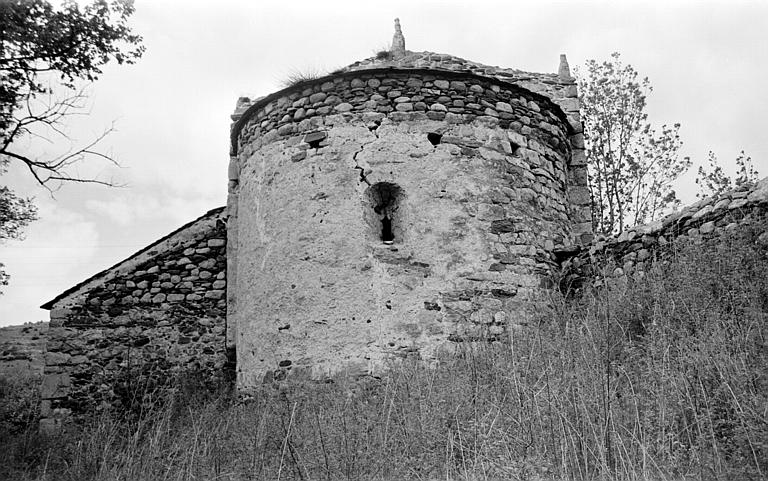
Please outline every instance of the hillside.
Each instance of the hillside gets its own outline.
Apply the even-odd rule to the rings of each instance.
[[[9,326],[0,328],[0,377],[15,376],[41,376],[44,363],[45,336],[48,328],[48,322],[38,322],[36,323],[26,323],[22,325]]]

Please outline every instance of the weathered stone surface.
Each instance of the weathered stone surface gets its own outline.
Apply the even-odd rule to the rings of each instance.
[[[144,252],[135,255],[110,270],[95,276],[77,291],[65,294],[51,302],[52,312],[63,327],[49,329],[42,390],[42,398],[48,407],[43,414],[47,424],[57,424],[60,416],[83,414],[83,410],[102,408],[116,401],[114,386],[126,372],[130,355],[130,365],[140,371],[145,368],[148,372],[161,370],[164,378],[172,380],[176,373],[194,364],[204,377],[213,380],[223,376],[222,367],[227,361],[224,336],[225,312],[224,292],[226,269],[226,232],[222,209],[210,212]],[[196,280],[182,282],[182,276],[191,271],[188,267],[195,266],[192,259],[206,268]],[[194,335],[184,336],[187,341],[180,350],[176,340],[179,332],[192,332],[188,326],[195,326]],[[208,279],[221,276],[215,289],[210,281],[201,278],[204,271]],[[207,325],[199,326],[197,320],[204,316],[208,321]],[[133,300],[128,303],[112,303],[115,298]],[[172,357],[158,357],[158,353],[173,353]]]
[[[40,393],[41,393],[41,398],[46,399],[52,399],[66,397],[69,393],[69,389],[71,385],[71,380],[69,374],[65,373],[57,373],[53,374],[49,374],[45,375],[43,381]]]
[[[614,276],[619,278],[629,275],[642,275],[653,260],[670,255],[668,248],[675,240],[701,242],[703,238],[710,239],[728,235],[736,229],[747,226],[757,227],[766,231],[758,236],[758,240],[768,235],[768,203],[763,200],[761,192],[768,187],[768,176],[753,187],[744,186],[732,191],[723,193],[716,197],[706,198],[653,223],[632,227],[617,238],[604,240],[587,247],[574,246],[560,254],[561,267],[566,277],[577,278],[590,282],[595,274],[609,263],[622,267],[614,269]]]
[[[589,197],[579,198],[586,186],[586,175],[569,175],[572,138],[571,123],[557,105],[522,88],[479,77],[426,75],[422,72],[361,72],[354,77],[336,77],[332,88],[319,83],[313,89],[338,99],[334,106],[345,115],[326,115],[321,122],[328,133],[322,149],[308,161],[290,162],[301,150],[291,137],[272,133],[291,108],[276,102],[242,122],[236,141],[241,169],[235,201],[237,216],[228,220],[229,236],[240,247],[230,262],[237,265],[237,273],[228,275],[230,319],[238,331],[238,385],[243,389],[261,384],[268,373],[305,370],[315,379],[346,370],[351,359],[367,358],[368,371],[375,371],[404,344],[427,359],[445,342],[469,340],[484,336],[502,340],[510,322],[524,324],[528,318],[524,308],[486,299],[494,289],[513,293],[542,289],[537,276],[553,265],[547,250],[574,240],[572,197],[589,204]],[[425,309],[458,292],[467,292],[470,308],[459,317],[453,309]],[[382,243],[382,217],[389,207],[393,245]],[[224,297],[225,291],[215,283],[204,298]],[[385,198],[394,198],[398,206],[377,206]],[[285,341],[295,332],[303,335],[301,342]],[[201,278],[206,277],[201,261],[194,260]]]
[[[72,333],[58,333],[50,345],[52,368],[80,373],[67,385],[58,381],[46,412],[65,412],[69,395],[85,405],[110,401],[110,384],[127,362],[153,362],[163,353],[168,371],[194,364],[211,377],[225,362],[224,346],[238,342],[239,385],[246,388],[263,382],[267,373],[282,379],[291,372],[318,379],[340,371],[371,374],[388,358],[416,354],[428,360],[446,341],[503,340],[511,323],[524,324],[540,284],[539,277],[553,266],[549,251],[590,233],[571,200],[587,185],[585,176],[570,172],[571,166],[584,164],[574,80],[553,74],[536,74],[485,66],[446,55],[405,51],[402,35],[396,36],[391,57],[361,61],[330,77],[307,82],[259,100],[238,102],[228,177],[228,219],[217,219],[193,237],[176,236],[138,261],[59,300],[56,321]],[[99,343],[100,349],[86,348],[87,341]],[[381,242],[389,234],[395,238],[391,245]],[[102,338],[88,341],[97,330]],[[396,204],[380,205],[386,197]]]
[[[338,105],[333,108],[338,112],[348,112],[352,110],[353,106],[349,103],[344,102]]]

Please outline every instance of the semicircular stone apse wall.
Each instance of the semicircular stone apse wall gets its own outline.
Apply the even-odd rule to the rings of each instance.
[[[502,80],[468,73],[427,69],[367,68],[307,81],[251,103],[246,98],[234,118],[228,226],[228,342],[237,346],[238,385],[242,388],[281,379],[321,379],[340,372],[355,375],[377,374],[387,359],[411,356],[429,359],[458,342],[504,339],[512,327],[525,324],[542,293],[541,279],[554,265],[553,248],[573,243],[585,221],[583,191],[587,176],[582,163],[573,162],[574,150],[582,148],[578,126],[551,98]]]

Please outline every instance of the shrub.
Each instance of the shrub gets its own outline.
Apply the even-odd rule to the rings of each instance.
[[[16,434],[27,430],[29,426],[35,424],[38,417],[40,376],[21,376],[19,377],[0,377],[0,432],[7,434]]]

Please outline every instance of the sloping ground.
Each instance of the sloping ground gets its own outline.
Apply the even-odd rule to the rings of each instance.
[[[45,337],[48,329],[48,322],[38,322],[0,328],[0,377],[29,377],[42,375],[44,360]]]

